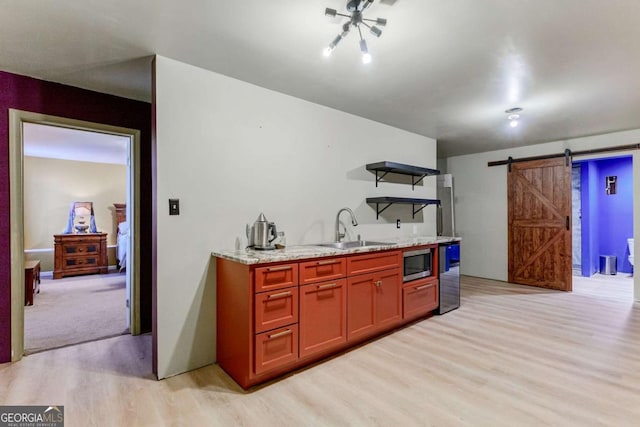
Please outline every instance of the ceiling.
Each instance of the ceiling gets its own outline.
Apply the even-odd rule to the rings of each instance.
[[[356,34],[350,34],[327,59],[321,51],[341,30],[341,21],[323,16],[325,6],[345,11],[346,0],[255,0],[233,1],[211,0],[69,0],[41,1],[5,0],[0,18],[0,69],[141,100],[151,100],[150,55],[158,54],[291,95],[437,139],[440,157],[640,128],[640,24],[640,2],[636,0],[377,0],[368,10],[365,17],[389,19],[381,37],[366,36],[374,62],[367,65],[361,63]],[[524,107],[519,127],[510,128],[504,110],[513,107]]]
[[[127,154],[129,138],[121,136],[89,131],[30,123],[23,123],[24,156],[28,156],[99,163],[105,163],[125,165],[127,161]]]

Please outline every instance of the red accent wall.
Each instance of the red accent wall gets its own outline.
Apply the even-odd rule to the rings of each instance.
[[[0,363],[11,361],[11,309],[10,304],[11,284],[11,275],[9,188],[9,128],[8,121],[10,108],[39,113],[136,129],[141,130],[141,165],[140,169],[141,187],[141,281],[140,286],[142,331],[151,330],[151,257],[146,255],[151,253],[152,182],[151,173],[151,104],[104,94],[0,71]]]

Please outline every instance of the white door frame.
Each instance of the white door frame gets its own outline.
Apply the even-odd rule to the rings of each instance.
[[[129,183],[127,204],[128,218],[134,218],[130,223],[130,236],[128,252],[132,258],[126,263],[131,284],[131,289],[129,313],[131,318],[130,331],[132,335],[140,334],[140,311],[139,272],[140,238],[138,230],[140,221],[139,212],[140,200],[139,196],[140,180],[139,168],[140,162],[140,131],[138,130],[18,110],[9,109],[9,152],[10,186],[10,237],[11,259],[11,361],[21,360],[24,353],[24,191],[24,176],[23,172],[24,156],[23,123],[32,123],[111,134],[130,138],[128,155],[131,160],[128,171],[133,178]]]

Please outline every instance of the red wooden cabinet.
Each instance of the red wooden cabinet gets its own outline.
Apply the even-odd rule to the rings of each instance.
[[[368,274],[347,278],[348,288],[348,339],[351,340],[358,337],[372,334],[375,327],[375,299],[374,284],[376,280],[376,275],[372,274]]]
[[[348,339],[352,340],[371,335],[387,328],[397,325],[402,319],[402,296],[401,292],[402,280],[400,269],[401,251],[386,251],[355,256],[348,259],[347,264],[348,280]]]
[[[399,269],[394,269],[390,270],[386,270],[377,274],[377,279],[375,290],[375,303],[376,324],[379,329],[385,329],[389,327],[396,326],[402,319],[402,299],[401,295],[402,277]]]
[[[300,333],[300,358],[336,348],[347,342],[347,288],[345,278],[333,281],[306,285],[300,287],[300,319],[299,323]]]
[[[402,254],[400,250],[382,251],[320,259],[308,259],[269,265],[244,265],[230,260],[217,258],[217,355],[219,365],[245,389],[315,361],[397,326],[403,322],[427,314],[437,306],[437,276],[402,284]]]
[[[411,282],[403,287],[403,319],[408,320],[426,315],[438,307],[439,300],[438,297],[438,279],[433,277],[423,279]]]
[[[360,275],[348,278],[348,339],[351,340],[370,335],[398,324],[402,318],[401,275],[400,270],[396,268],[374,273]]]

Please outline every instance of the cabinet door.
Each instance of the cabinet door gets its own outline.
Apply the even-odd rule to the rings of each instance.
[[[373,274],[365,274],[347,278],[348,292],[348,339],[350,340],[367,335],[375,331],[375,284],[376,276]]]
[[[334,281],[300,286],[300,319],[299,326],[300,358],[339,346],[347,341],[347,312],[347,291],[345,278]]]
[[[398,324],[402,318],[402,305],[401,292],[402,280],[399,269],[394,269],[383,271],[376,274],[375,293],[375,311],[376,327],[381,328],[386,328]]]

